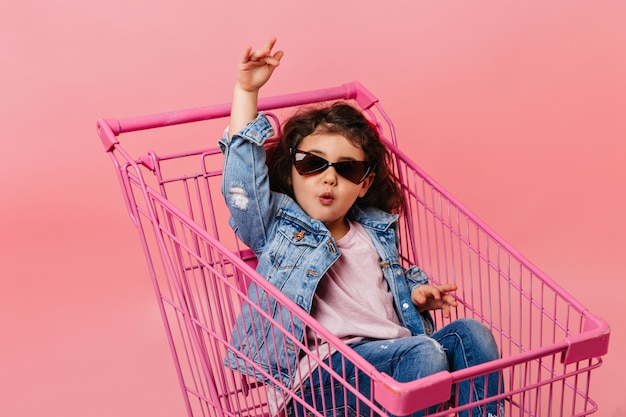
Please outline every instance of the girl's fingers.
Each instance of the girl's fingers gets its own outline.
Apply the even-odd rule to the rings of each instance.
[[[264,49],[268,51],[268,53],[272,49],[276,42],[276,38],[275,37],[271,37],[268,42],[265,44]]]
[[[244,59],[243,63],[249,64],[255,66],[260,66],[269,65],[274,67],[278,66],[280,62],[280,58],[282,58],[282,54],[275,54],[274,56],[270,55],[256,55],[253,53],[248,57]]]
[[[267,56],[262,59],[262,60],[264,63],[268,65],[275,66],[279,65],[279,60],[272,56]]]
[[[250,71],[254,71],[258,68],[268,65],[269,67],[271,75],[272,70],[280,64],[280,61],[284,54],[284,51],[276,51],[272,56],[271,52],[276,42],[276,38],[271,38],[262,49],[253,50],[252,46],[248,46],[243,53],[240,59],[239,70],[245,72]]]
[[[277,66],[278,64],[284,55],[284,51],[280,50],[273,55],[273,57],[276,61]]]
[[[432,299],[435,304],[435,305],[439,306],[442,301],[445,294],[438,288],[433,286],[429,289],[428,296]]]
[[[242,63],[247,63],[250,59],[252,51],[252,47],[250,46],[248,46],[242,55],[240,61]]]
[[[455,284],[443,284],[439,286],[439,289],[445,292],[449,292],[454,291],[457,289],[457,285]]]
[[[420,293],[417,297],[417,300],[420,305],[424,305],[427,300],[426,296]]]
[[[252,56],[257,60],[272,58],[271,53],[272,50],[277,39],[273,38],[262,48],[257,50],[252,53]]]
[[[458,303],[452,296],[448,295],[447,294],[444,298],[445,303],[446,305],[455,307],[459,304]]]

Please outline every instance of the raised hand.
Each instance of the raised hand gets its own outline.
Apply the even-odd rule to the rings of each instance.
[[[229,127],[229,135],[231,135],[244,127],[257,116],[257,104],[259,89],[268,81],[284,54],[281,50],[277,51],[271,54],[277,39],[272,38],[265,44],[263,48],[253,51],[251,46],[247,48],[239,61],[237,71],[237,80],[233,95]]]
[[[253,51],[250,46],[246,49],[241,58],[238,65],[238,70],[237,79],[238,87],[247,92],[253,92],[259,89],[268,81],[274,70],[280,63],[280,61],[284,54],[282,50],[277,51],[272,54],[272,50],[276,42],[276,38],[272,38],[260,49]]]

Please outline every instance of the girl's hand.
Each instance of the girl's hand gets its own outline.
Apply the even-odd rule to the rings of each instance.
[[[457,288],[457,284],[444,284],[435,286],[427,284],[428,285],[422,285],[414,289],[411,295],[412,300],[420,313],[427,310],[433,310],[442,309],[445,318],[450,318],[450,308],[458,306],[458,302],[447,292],[455,291]]]
[[[272,50],[276,42],[274,37],[262,48],[253,52],[251,47],[248,47],[242,56],[238,64],[237,80],[233,94],[229,126],[229,137],[243,128],[257,116],[258,107],[257,104],[259,89],[268,81],[274,70],[280,63],[280,61],[284,54],[283,51],[276,51],[272,56]]]
[[[274,70],[280,63],[280,61],[284,54],[282,50],[277,51],[272,55],[272,50],[276,42],[276,38],[271,38],[263,48],[253,51],[252,47],[248,47],[242,56],[238,65],[237,84],[238,88],[247,92],[256,92],[268,81]]]

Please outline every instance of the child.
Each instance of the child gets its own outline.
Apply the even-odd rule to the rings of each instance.
[[[266,151],[263,142],[274,134],[271,124],[257,109],[258,94],[282,59],[283,51],[272,52],[276,39],[272,39],[261,49],[254,51],[249,47],[241,57],[233,97],[229,128],[219,144],[225,155],[222,190],[231,214],[230,223],[240,238],[258,257],[258,272],[379,370],[404,383],[442,371],[454,371],[499,358],[498,348],[489,330],[475,320],[459,319],[435,332],[429,310],[442,309],[447,318],[457,303],[449,293],[457,289],[454,284],[430,285],[426,276],[416,266],[406,270],[400,265],[396,230],[403,199],[397,180],[391,174],[389,152],[379,140],[377,132],[360,112],[346,103],[338,103],[296,115],[285,124],[281,138]],[[234,335],[236,346],[288,385],[293,379],[288,370],[297,369],[298,352],[268,352],[261,339],[265,334],[260,323],[245,307]],[[335,383],[335,393],[324,392],[330,378],[326,371],[314,369],[315,378],[306,378],[300,388],[310,404],[321,404],[333,395],[337,415],[344,414],[343,407],[357,408]],[[493,373],[485,384],[484,378],[460,384],[456,396],[457,404],[465,404],[475,399],[498,394],[499,373]],[[502,416],[496,402],[470,410],[473,415]],[[338,360],[336,371],[348,376],[355,371],[348,363]],[[369,396],[369,382],[361,372],[357,383],[361,392]],[[292,331],[301,340],[309,336],[297,322]],[[273,309],[277,322],[289,322],[284,310]],[[230,367],[238,367],[236,358],[230,357]],[[302,407],[295,406],[295,413],[302,415]],[[367,414],[367,408],[360,406],[360,414]]]

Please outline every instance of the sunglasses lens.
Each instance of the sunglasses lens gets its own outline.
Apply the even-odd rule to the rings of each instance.
[[[323,171],[328,167],[332,165],[336,170],[338,174],[356,184],[360,184],[365,178],[371,169],[370,163],[363,161],[346,161],[331,163],[321,157],[307,152],[294,150],[292,153],[293,162],[296,169],[300,175],[312,174]]]
[[[356,184],[361,183],[364,179],[369,171],[369,163],[362,161],[347,161],[334,164],[338,174]]]
[[[294,164],[297,171],[302,175],[314,173],[324,169],[329,165],[326,160],[313,154],[295,151],[293,156]]]

